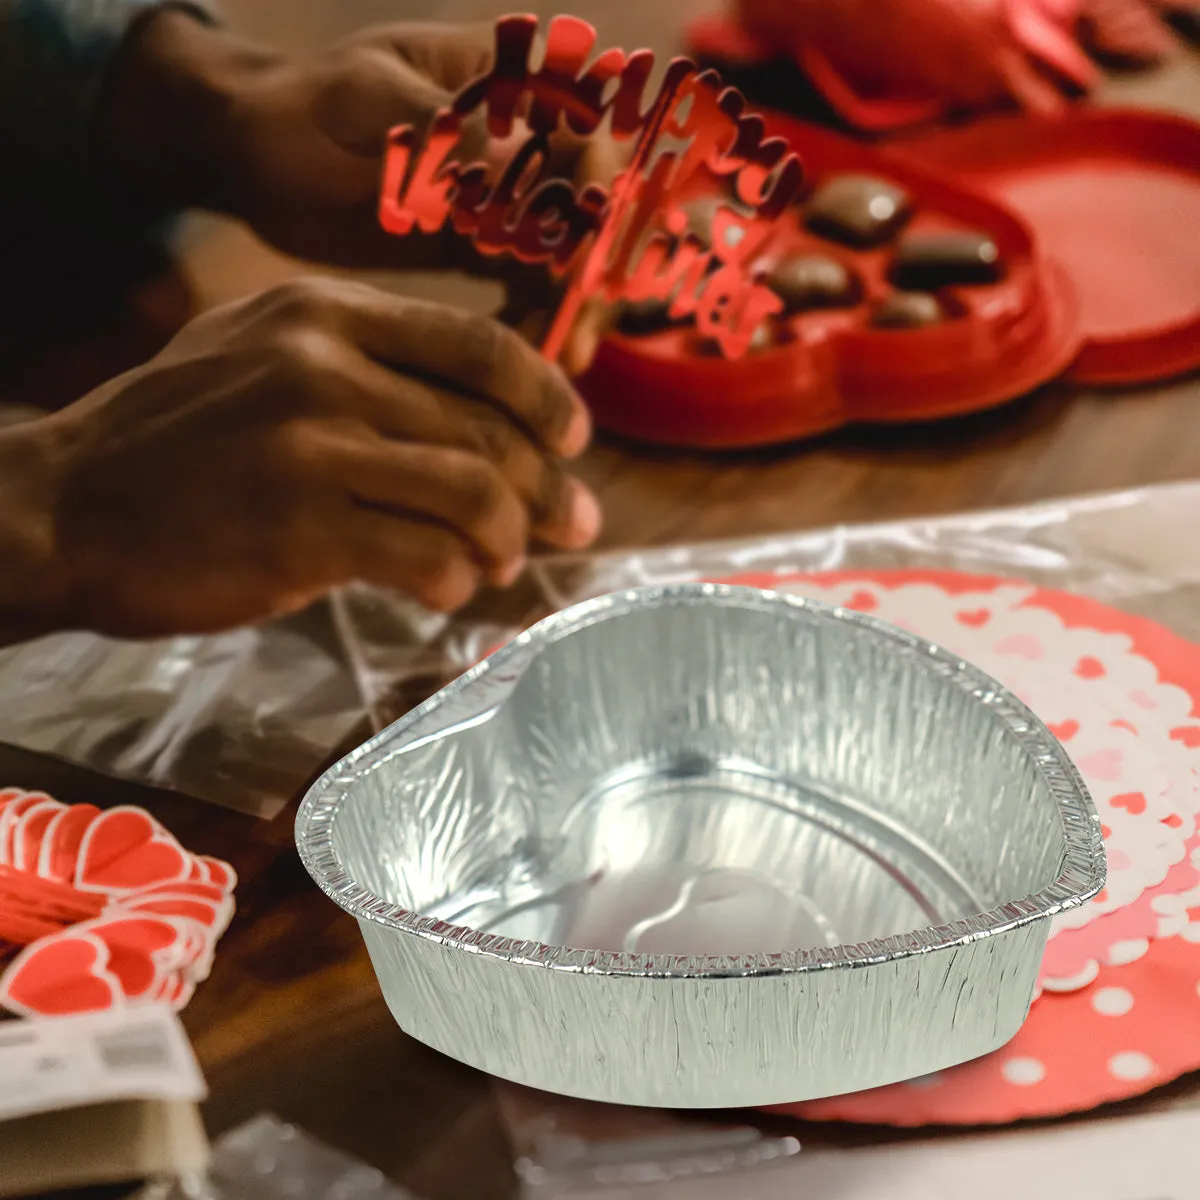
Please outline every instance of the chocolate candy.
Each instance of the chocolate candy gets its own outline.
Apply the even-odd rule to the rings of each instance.
[[[714,246],[714,224],[716,212],[720,208],[730,209],[739,214],[745,215],[745,211],[741,205],[731,197],[723,195],[704,195],[689,201],[680,206],[687,216],[687,230],[707,248]],[[740,231],[731,230],[727,232],[736,238]],[[717,246],[716,250],[719,254],[726,248]]]
[[[676,319],[671,316],[669,310],[670,301],[650,299],[623,303],[617,316],[616,327],[620,332],[633,336],[641,336],[661,331],[676,325],[684,323],[684,319]]]
[[[965,231],[907,235],[899,243],[892,268],[892,278],[900,288],[919,290],[935,289],[945,286],[992,283],[1000,277],[1003,269],[998,247],[992,238],[982,233]]]
[[[812,308],[850,306],[857,302],[861,291],[859,281],[847,267],[836,259],[821,254],[801,254],[780,261],[767,277],[766,283],[784,302],[786,313],[793,313]]]
[[[872,315],[872,324],[880,328],[895,329],[911,329],[931,326],[940,323],[945,317],[944,309],[936,297],[928,293],[912,291],[895,291],[877,304]]]
[[[757,326],[751,336],[747,352],[750,354],[759,353],[774,346],[776,339],[770,322],[764,321]],[[698,345],[698,351],[701,355],[724,357],[723,352],[715,339],[709,338],[703,338]]]
[[[884,180],[862,175],[845,175],[829,179],[818,187],[807,205],[805,216],[808,227],[822,236],[860,248],[875,246],[887,240],[901,227],[911,214],[911,198],[904,190]]]

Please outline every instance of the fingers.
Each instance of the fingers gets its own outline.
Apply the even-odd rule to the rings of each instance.
[[[380,365],[364,360],[357,375],[353,411],[372,428],[390,438],[450,448],[477,456],[494,467],[513,489],[527,512],[529,531],[539,540],[560,549],[581,549],[592,542],[600,530],[600,507],[585,486],[570,478],[558,462],[542,453],[521,430],[490,406],[455,395],[418,379],[399,380]]]
[[[529,343],[500,323],[449,307],[400,298],[352,284],[337,294],[343,325],[348,335],[367,355],[398,370],[419,375],[458,392],[464,392],[492,403],[518,423],[538,446],[566,457],[576,457],[586,446],[592,430],[588,413],[561,369],[545,361]]]
[[[501,585],[511,583],[523,570],[530,525],[526,508],[509,481],[487,459],[453,447],[390,440],[368,435],[364,436],[327,435],[321,454],[323,466],[344,485],[361,506],[428,520],[449,529],[468,546],[489,579]]]
[[[559,471],[549,469],[517,442],[498,461],[452,444],[397,441],[380,437],[364,426],[357,429],[343,427],[314,431],[315,445],[309,459],[318,466],[318,477],[338,486],[363,507],[430,520],[451,530],[466,544],[490,581],[505,587],[524,570],[531,533],[535,527],[543,539],[568,550],[589,545],[599,531],[600,509],[588,490]]]
[[[502,583],[517,571],[531,537],[560,549],[582,549],[600,532],[600,508],[586,488],[569,478],[549,442],[571,447],[574,407],[579,403],[560,372],[544,363],[517,335],[490,321],[331,280],[296,282],[216,314],[225,327],[221,339],[237,354],[268,372],[254,410],[259,421],[291,428],[287,446],[301,468],[363,504],[422,516],[456,530],[471,545],[490,578]],[[472,381],[474,388],[446,382],[448,375]],[[383,347],[397,360],[389,366],[378,360]],[[536,440],[531,428],[542,428],[543,441]]]
[[[449,92],[454,93],[485,73],[493,63],[495,44],[495,24],[488,21],[464,25],[405,22],[381,27],[375,36],[414,68]]]
[[[612,307],[602,298],[596,297],[585,300],[565,343],[561,359],[563,368],[568,377],[574,378],[584,373],[590,366],[598,349],[601,338],[612,316]],[[619,143],[603,128],[584,142],[579,151],[573,179],[578,188],[594,183],[610,189],[616,176],[627,166],[632,149],[632,142]]]
[[[366,160],[365,165],[377,163],[389,130],[395,125],[410,124],[422,129],[438,110],[450,102],[451,93],[401,59],[387,45],[359,44],[346,50],[344,61],[336,59],[327,81],[316,90],[312,116],[317,125],[339,148]]]
[[[562,366],[568,377],[575,378],[583,374],[590,366],[597,352],[602,337],[612,317],[612,307],[602,299],[590,299],[585,301],[567,339],[562,355]]]
[[[362,509],[352,514],[346,523],[341,549],[344,576],[378,586],[390,588],[412,597],[425,607],[436,612],[454,612],[468,603],[481,583],[481,574],[466,544],[451,531],[415,517],[380,513]]]

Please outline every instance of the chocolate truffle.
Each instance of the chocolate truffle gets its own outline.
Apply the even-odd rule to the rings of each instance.
[[[882,179],[858,175],[844,175],[829,179],[817,188],[806,207],[805,217],[808,227],[822,236],[860,248],[876,246],[888,239],[901,227],[911,214],[911,198],[903,189]]]
[[[859,282],[852,272],[837,259],[822,254],[799,254],[780,261],[767,276],[767,284],[784,302],[786,313],[793,313],[813,308],[849,306],[857,302],[861,291]]]
[[[908,291],[895,291],[878,303],[872,315],[872,324],[880,328],[895,329],[909,329],[925,327],[940,323],[946,314],[936,296],[924,292]]]
[[[757,326],[751,336],[747,352],[749,354],[760,353],[765,350],[772,348],[775,344],[775,337],[770,322],[764,321]],[[703,338],[698,345],[698,352],[706,356],[719,357],[724,357],[723,351],[717,341],[712,338]]]
[[[669,313],[670,299],[647,299],[647,300],[626,302],[621,306],[616,318],[616,327],[622,333],[634,336],[640,336],[662,331],[673,326],[685,323],[687,318],[675,319]]]
[[[727,208],[740,215],[746,215],[743,207],[730,196],[719,194],[712,194],[699,197],[680,205],[687,218],[687,230],[706,247],[713,247],[715,214],[719,208]],[[725,247],[716,247],[717,252],[721,254]],[[729,231],[736,236],[738,231]]]
[[[899,243],[892,267],[892,278],[897,285],[904,289],[927,290],[946,286],[991,283],[1000,278],[1003,269],[998,247],[992,238],[983,233],[965,231],[907,235]]]

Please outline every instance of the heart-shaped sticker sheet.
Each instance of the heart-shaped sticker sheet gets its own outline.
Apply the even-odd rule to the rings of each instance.
[[[1144,1091],[1200,1067],[1200,696],[1200,649],[1159,625],[1081,597],[1008,580],[943,572],[901,571],[739,575],[718,581],[784,591],[863,611],[940,643],[992,674],[1029,704],[1060,738],[1088,783],[1104,822],[1110,883],[1095,900],[1055,921],[1044,962],[1040,993],[1023,1028],[1007,1047],[982,1059],[916,1081],[780,1109],[802,1117],[900,1125],[996,1123],[1077,1111]]]
[[[220,860],[191,854],[144,809],[124,806],[104,811],[90,804],[67,806],[42,793],[10,788],[0,791],[0,985],[0,1007],[16,1015],[66,1015],[155,1002],[181,1009],[211,968],[215,944],[233,916],[236,877],[231,867]]]

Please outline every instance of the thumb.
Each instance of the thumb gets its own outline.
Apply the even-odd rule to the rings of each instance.
[[[317,90],[313,111],[313,119],[322,132],[337,146],[348,153],[375,162],[383,152],[389,130],[398,125],[412,125],[419,131],[426,129],[438,110],[450,102],[450,93],[412,68],[388,48],[370,47],[356,52],[342,72]]]

